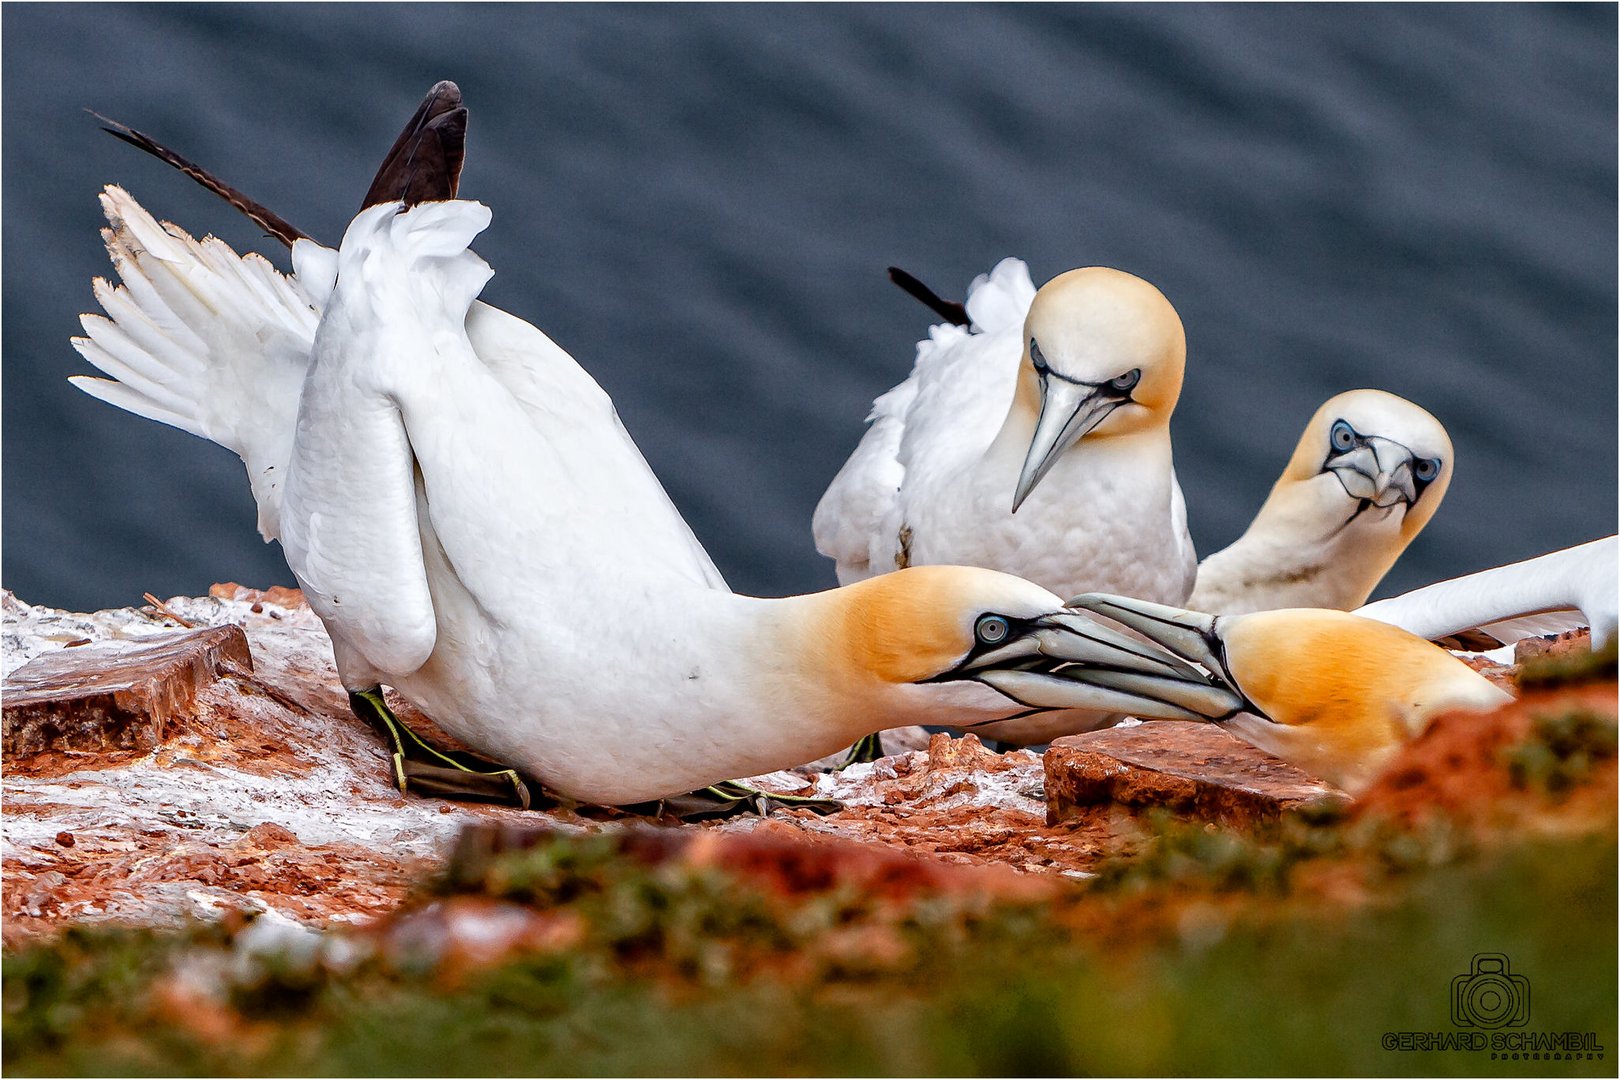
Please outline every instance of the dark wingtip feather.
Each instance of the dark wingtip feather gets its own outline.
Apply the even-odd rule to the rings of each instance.
[[[141,132],[86,108],[86,112],[102,122],[104,131],[174,167],[205,188],[224,199],[271,235],[290,247],[299,239],[307,239],[308,235],[289,223],[261,204],[249,198],[202,168]]]
[[[891,281],[945,320],[959,326],[966,327],[970,325],[971,320],[963,303],[944,300],[914,276],[902,269],[891,266],[887,270]]]
[[[445,79],[432,87],[387,154],[363,200],[362,208],[385,202],[401,201],[408,205],[456,197],[465,156],[465,144],[468,113],[457,84]]]

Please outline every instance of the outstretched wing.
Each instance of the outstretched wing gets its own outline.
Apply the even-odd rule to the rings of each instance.
[[[1557,632],[1582,625],[1591,626],[1594,647],[1615,636],[1620,602],[1620,540],[1610,537],[1520,562],[1445,581],[1362,607],[1355,613],[1389,623],[1433,641],[1478,628],[1506,645],[1524,637]]]
[[[97,281],[95,292],[107,315],[85,315],[86,338],[74,340],[77,350],[111,379],[76,375],[70,381],[99,400],[224,445],[243,458],[258,506],[260,531],[267,540],[279,538],[282,492],[317,323],[334,285],[337,253],[308,240],[297,240],[292,253],[298,276],[284,276],[257,254],[239,256],[218,239],[194,240],[175,226],[159,224],[123,190],[110,187],[102,200],[111,226],[104,233],[123,285]],[[613,408],[606,394],[568,354],[532,325],[481,303],[475,303],[466,328],[480,357],[540,430],[559,432]],[[645,536],[644,552],[698,583],[725,589],[724,579],[676,509],[629,436],[619,427],[623,462],[610,476],[615,490],[602,496],[648,508],[647,521],[662,525]]]
[[[69,380],[88,394],[130,412],[185,430],[233,450],[244,461],[258,509],[258,528],[267,541],[278,537],[282,486],[290,454],[301,388],[319,315],[307,294],[259,255],[240,256],[216,237],[197,241],[173,224],[159,224],[122,189],[109,185],[100,198],[110,226],[102,233],[121,285],[96,279],[93,292],[107,314],[81,317],[86,336],[72,341],[81,356],[111,379],[77,376]]]

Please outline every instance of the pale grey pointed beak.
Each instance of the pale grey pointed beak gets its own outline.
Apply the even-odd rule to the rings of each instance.
[[[1202,721],[1222,718],[1242,709],[1244,700],[1177,656],[1109,627],[1076,611],[1066,611],[1035,620],[1024,633],[997,649],[976,656],[951,677],[980,680],[1023,706],[1044,709],[1073,709],[1130,714],[1148,718]]]
[[[1173,681],[1129,671],[1096,673],[1089,678],[1109,688],[1137,693],[1166,704],[1166,713],[1140,712],[1135,715],[1177,719],[1180,711],[1193,711],[1198,719],[1222,719],[1237,712],[1259,712],[1240,689],[1227,665],[1216,616],[1120,596],[1092,592],[1070,600],[1066,606],[1096,613],[1130,629],[1183,660],[1200,665],[1214,679],[1213,683],[1200,671]]]
[[[1099,388],[1049,376],[1041,381],[1042,404],[1039,417],[1014,493],[1012,512],[1016,513],[1027,497],[1063,453],[1094,428],[1124,401],[1101,392]]]
[[[1364,500],[1381,507],[1390,507],[1401,501],[1411,505],[1416,501],[1416,489],[1413,476],[1413,454],[1407,447],[1394,441],[1373,436],[1352,451],[1331,459],[1327,464],[1352,498]]]
[[[1377,458],[1378,473],[1374,503],[1379,506],[1391,506],[1399,500],[1411,505],[1416,501],[1416,490],[1413,474],[1413,456],[1410,450],[1403,445],[1389,440],[1375,437],[1368,440]]]

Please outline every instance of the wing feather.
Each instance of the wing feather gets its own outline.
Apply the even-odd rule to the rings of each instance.
[[[1572,628],[1571,611],[1580,613],[1579,625],[1590,625],[1595,646],[1615,636],[1620,600],[1620,540],[1611,537],[1439,583],[1359,608],[1355,613],[1395,625],[1428,639],[1440,639],[1478,628],[1507,643],[1551,629],[1552,633]]]

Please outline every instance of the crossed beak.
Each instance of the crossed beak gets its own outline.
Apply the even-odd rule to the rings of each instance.
[[[1328,460],[1327,467],[1334,473],[1351,497],[1381,507],[1391,507],[1400,501],[1412,506],[1416,499],[1416,488],[1413,475],[1414,454],[1402,444],[1379,437],[1371,437],[1352,450]]]
[[[1123,399],[1103,393],[1100,388],[1055,377],[1043,377],[1041,381],[1041,408],[1033,436],[1015,490],[1011,512],[1016,513],[1030,493],[1065,451],[1097,426],[1116,408],[1124,403]]]
[[[979,680],[1024,706],[1037,709],[1072,709],[1124,713],[1146,718],[1203,721],[1222,719],[1252,707],[1235,687],[1220,677],[1225,673],[1203,634],[1214,631],[1211,617],[1118,597],[1090,594],[1070,603],[1066,610],[1032,621],[1025,631],[994,650],[976,655],[949,676]],[[1163,649],[1101,624],[1075,608],[1095,611],[1145,634]],[[1214,662],[1215,680],[1185,661]],[[1161,612],[1189,618],[1185,625],[1165,621]]]

